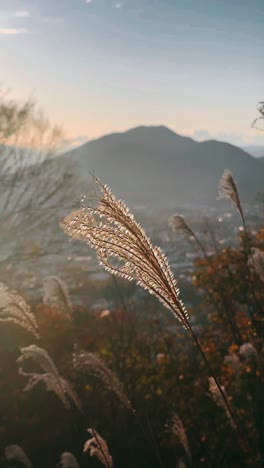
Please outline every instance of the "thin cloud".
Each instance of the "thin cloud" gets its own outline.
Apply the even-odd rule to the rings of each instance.
[[[29,11],[23,10],[19,10],[15,12],[15,16],[21,18],[25,18],[30,17],[30,15]]]
[[[28,33],[28,30],[24,28],[0,28],[0,35],[17,35],[24,34]]]
[[[119,9],[123,6],[122,3],[116,3],[115,6],[116,9]]]
[[[85,0],[85,1],[86,4],[90,4],[94,1],[92,0]]]

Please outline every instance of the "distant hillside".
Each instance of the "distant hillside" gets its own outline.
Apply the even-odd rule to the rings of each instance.
[[[217,196],[217,183],[225,168],[230,169],[239,184],[242,198],[249,200],[253,200],[259,192],[263,192],[264,182],[264,170],[262,162],[254,158],[241,149],[230,144],[213,140],[202,142],[197,142],[191,139],[177,134],[164,126],[158,127],[138,127],[122,133],[111,134],[89,142],[80,147],[69,152],[59,158],[61,165],[63,158],[70,159],[74,164],[79,178],[89,178],[89,172],[93,172],[113,189],[113,191],[131,203],[161,205],[191,203],[215,203]]]
[[[247,152],[251,155],[255,157],[264,157],[264,145],[249,145],[241,148]]]

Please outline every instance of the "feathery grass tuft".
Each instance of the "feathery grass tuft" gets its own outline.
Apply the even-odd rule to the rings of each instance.
[[[252,250],[252,257],[249,261],[250,267],[253,267],[256,271],[260,279],[264,282],[264,252],[259,249],[255,248],[253,249]]]
[[[19,374],[30,379],[23,391],[30,391],[37,383],[42,382],[45,384],[47,391],[51,391],[55,393],[67,409],[70,409],[72,401],[81,411],[79,399],[67,381],[61,377],[54,363],[48,353],[44,349],[35,345],[31,345],[27,347],[21,348],[21,354],[16,363],[22,364],[29,359],[33,360],[45,372],[41,373],[35,373],[25,372],[21,366],[19,369]]]
[[[79,465],[74,455],[70,452],[63,452],[60,457],[60,462],[59,464],[60,468],[79,468]]]
[[[106,365],[100,357],[93,353],[90,353],[84,350],[79,351],[81,352],[74,352],[73,357],[73,363],[76,370],[80,372],[86,376],[91,375],[100,381],[104,389],[111,393],[115,395],[122,406],[128,409],[132,410],[131,404],[125,394],[121,383],[116,376]]]
[[[87,429],[87,432],[91,434],[92,438],[87,440],[84,445],[83,451],[85,452],[89,452],[90,456],[94,456],[107,468],[114,468],[112,457],[109,452],[108,446],[106,441],[99,434],[95,429],[89,428],[91,429]]]
[[[191,228],[188,225],[183,217],[179,215],[173,214],[175,215],[170,216],[168,222],[169,227],[171,228],[173,232],[177,232],[180,231],[185,234],[192,237],[195,237],[193,232]]]
[[[44,293],[43,300],[44,304],[46,304],[52,307],[57,309],[60,313],[69,318],[71,317],[72,309],[72,305],[67,285],[63,280],[56,276],[49,276],[44,279],[43,286]]]
[[[30,310],[30,307],[20,295],[16,291],[12,291],[7,288],[4,284],[0,283],[0,322],[11,322],[22,327],[30,333],[34,335],[35,338],[39,338],[38,327],[34,316]]]
[[[173,413],[173,414],[171,418],[168,422],[165,427],[171,434],[174,437],[179,440],[185,451],[190,461],[191,461],[191,457],[192,458],[190,449],[186,432],[181,420],[176,413]]]
[[[165,255],[159,247],[153,246],[141,226],[135,220],[123,201],[116,199],[109,188],[96,179],[96,186],[99,191],[98,203],[94,206],[85,206],[67,216],[61,224],[62,229],[71,237],[84,241],[96,250],[100,264],[110,273],[130,281],[134,280],[140,286],[156,297],[168,309],[173,312],[182,323],[186,324],[188,318],[186,310],[179,297],[179,291]]]
[[[32,465],[28,457],[23,449],[18,445],[13,444],[8,446],[5,449],[5,457],[8,462],[14,462],[19,464],[19,466],[23,466],[26,468],[32,468]]]
[[[218,189],[219,187],[219,198],[224,198],[229,199],[231,200],[238,211],[239,212],[242,219],[244,222],[244,217],[242,207],[241,205],[237,187],[236,182],[235,182],[231,172],[229,170],[225,170],[219,182]]]
[[[61,224],[62,229],[69,236],[83,241],[95,249],[100,263],[106,271],[130,281],[134,280],[140,286],[153,295],[168,309],[173,313],[188,331],[194,343],[197,347],[214,381],[228,413],[233,422],[234,427],[237,427],[232,409],[194,332],[189,321],[188,315],[184,305],[180,299],[176,281],[165,256],[160,248],[152,244],[142,227],[136,221],[123,201],[115,198],[108,186],[102,184],[99,180],[95,178],[95,184],[98,194],[93,205],[85,205],[85,199],[83,200],[81,209],[73,212],[67,216]]]
[[[217,406],[221,407],[225,412],[226,413],[227,419],[233,429],[234,429],[236,428],[235,424],[225,403],[223,400],[222,395],[219,390],[214,379],[210,376],[208,380],[209,382],[209,394],[214,402],[215,402]],[[226,396],[226,398],[228,398],[226,392],[225,387],[221,386],[222,391]]]

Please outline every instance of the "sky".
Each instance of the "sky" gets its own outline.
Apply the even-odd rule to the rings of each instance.
[[[251,128],[251,123],[257,115],[257,104],[264,99],[264,62],[263,58],[264,42],[264,0],[0,0],[0,82],[18,101],[33,97],[54,123],[62,125],[67,139],[75,144],[112,132],[121,131],[140,125],[165,125],[181,134],[189,135],[199,140],[216,138],[240,145],[249,144],[264,144],[264,134]]]

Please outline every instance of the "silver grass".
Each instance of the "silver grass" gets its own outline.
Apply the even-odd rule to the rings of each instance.
[[[237,186],[235,182],[231,172],[229,170],[225,170],[219,182],[218,189],[219,187],[219,198],[225,198],[230,199],[240,214],[243,221],[244,221],[244,217],[238,193]]]
[[[173,413],[173,414],[170,420],[165,426],[166,428],[173,436],[174,437],[179,440],[185,451],[190,461],[192,457],[190,449],[186,432],[181,420],[176,413]]]
[[[43,286],[44,293],[43,298],[43,302],[48,305],[52,307],[57,309],[60,313],[69,318],[71,317],[72,309],[72,305],[67,285],[63,280],[56,276],[49,276],[44,279]]]
[[[169,218],[168,223],[169,227],[171,228],[173,232],[181,231],[184,234],[194,239],[202,253],[203,253],[204,257],[208,259],[208,256],[202,244],[199,239],[190,227],[182,216],[178,215],[174,214],[176,215],[173,215]]]
[[[232,409],[223,391],[199,342],[190,325],[187,312],[184,305],[180,299],[176,281],[170,269],[168,261],[160,248],[152,244],[142,227],[136,221],[123,201],[115,198],[108,186],[102,184],[99,180],[95,178],[95,185],[98,192],[94,204],[85,205],[84,200],[80,209],[69,214],[60,225],[69,236],[83,241],[95,249],[100,263],[106,271],[130,281],[134,280],[140,286],[156,297],[161,303],[175,315],[188,331],[199,351],[213,379],[234,424],[237,427]]]
[[[13,445],[6,446],[5,449],[5,456],[6,460],[19,462],[21,465],[22,463],[25,468],[32,468],[32,465],[28,457],[23,449],[19,445],[11,444]]]
[[[12,291],[8,289],[9,288],[0,282],[0,322],[11,322],[22,327],[37,338],[39,338],[38,327],[34,316],[30,310],[30,307],[20,295],[16,291]]]
[[[209,394],[212,399],[216,404],[218,406],[222,408],[225,412],[228,420],[232,428],[236,427],[234,422],[226,405],[219,390],[213,377],[209,377],[208,382],[209,380]],[[221,386],[222,392],[226,395],[226,399],[227,397],[226,391],[224,386]]]
[[[36,320],[34,316],[30,310],[30,306],[26,302],[16,291],[12,291],[5,286],[4,284],[0,283],[0,322],[11,322],[23,328],[33,335],[37,338],[39,338],[38,327]]]
[[[95,249],[100,263],[108,272],[130,281],[134,280],[140,286],[159,299],[164,306],[175,314],[182,323],[187,325],[188,319],[187,312],[179,297],[179,291],[165,255],[159,247],[152,245],[149,239],[140,225],[136,221],[122,200],[117,200],[107,186],[101,184],[97,178],[96,183],[99,193],[99,200],[95,206],[84,206],[79,210],[73,212],[65,218],[61,225],[64,231],[70,236],[85,242]]]
[[[186,222],[185,223],[185,219],[182,216],[174,214],[175,215],[170,216],[168,222],[169,227],[171,228],[173,232],[175,232],[180,231],[189,236],[194,237],[195,237],[193,232]]]
[[[260,279],[264,282],[264,252],[259,249],[255,248],[254,248],[252,252],[252,257],[249,261],[250,266],[253,266],[258,275]]]
[[[95,429],[90,428],[86,431],[91,434],[92,438],[89,439],[85,442],[83,450],[85,452],[89,452],[90,456],[94,456],[107,468],[114,468],[114,466],[112,458],[109,452],[108,446],[106,441],[99,434]]]
[[[114,394],[117,398],[121,405],[129,409],[132,409],[131,403],[126,396],[123,390],[123,386],[115,374],[110,370],[99,356],[93,353],[88,352],[84,350],[78,351],[80,352],[75,351],[73,355],[73,364],[75,369],[86,376],[91,375],[100,381],[104,388],[109,392]]]
[[[21,353],[20,357],[17,359],[17,363],[22,364],[29,359],[33,360],[42,369],[43,373],[37,373],[25,372],[21,366],[19,369],[19,373],[29,379],[24,391],[30,391],[34,386],[40,382],[43,382],[47,390],[55,393],[68,410],[71,406],[71,401],[81,410],[79,399],[67,381],[61,377],[54,363],[48,353],[44,349],[34,345],[29,346],[20,349]]]
[[[79,465],[74,455],[70,452],[63,452],[60,457],[60,467],[63,468],[79,468]]]

